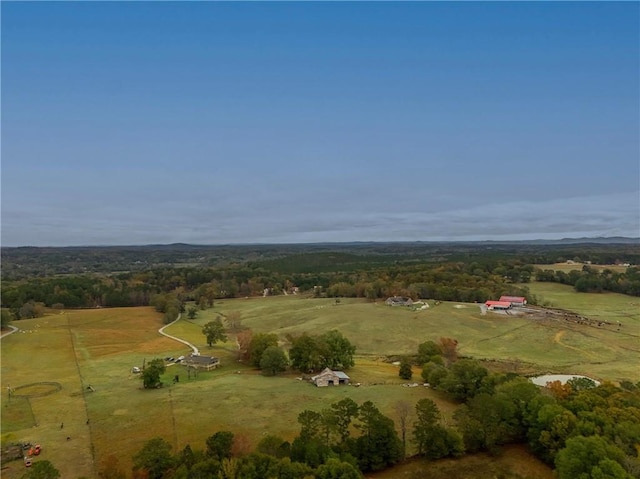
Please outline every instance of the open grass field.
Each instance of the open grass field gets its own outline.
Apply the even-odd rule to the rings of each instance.
[[[482,359],[505,361],[513,372],[526,373],[542,372],[579,373],[600,379],[640,381],[640,298],[614,294],[595,294],[575,293],[570,287],[564,288],[552,283],[530,283],[532,293],[550,300],[555,306],[570,309],[598,320],[623,323],[619,332],[616,326],[593,327],[560,321],[534,319],[492,313],[482,314],[477,304],[442,303],[436,307],[432,301],[428,310],[418,311],[389,307],[380,302],[372,303],[356,299],[342,299],[339,305],[333,299],[288,297],[259,298],[242,300],[221,301],[211,310],[205,311],[196,322],[200,324],[232,311],[240,312],[246,325],[259,332],[275,332],[284,338],[287,333],[298,334],[303,332],[318,333],[334,328],[338,329],[357,346],[357,354],[375,359],[381,356],[414,354],[418,345],[428,339],[437,340],[444,336],[458,339],[460,354]]]
[[[582,263],[571,262],[573,263],[562,262],[564,263],[544,264],[536,264],[535,267],[542,270],[562,271],[567,273],[571,271],[576,270],[581,271],[584,265],[586,264]],[[620,273],[624,273],[628,267],[621,265],[604,265],[590,264],[588,265],[591,269],[601,271],[605,269]]]
[[[640,379],[637,369],[640,325],[637,309],[623,307],[636,299],[617,295],[603,302],[603,295],[581,295],[576,302],[598,314],[625,317],[624,334],[614,330],[519,318],[496,314],[481,315],[479,305],[451,303],[433,304],[427,311],[413,311],[357,300],[314,299],[295,296],[218,301],[213,309],[202,311],[194,321],[180,320],[165,331],[194,343],[203,353],[221,357],[222,368],[189,377],[181,365],[169,366],[163,380],[165,388],[143,391],[139,377],[129,371],[156,357],[176,356],[190,352],[185,346],[158,334],[162,317],[151,308],[104,309],[69,311],[14,323],[22,330],[1,340],[2,441],[26,440],[43,444],[42,458],[51,460],[65,478],[96,477],[101,464],[110,454],[116,454],[126,472],[131,470],[131,458],[147,439],[161,435],[179,450],[187,444],[203,449],[206,438],[220,430],[230,430],[252,448],[266,432],[290,439],[298,432],[296,417],[304,409],[319,410],[347,396],[359,403],[372,399],[384,413],[394,418],[394,403],[402,398],[413,403],[426,396],[436,401],[446,418],[450,417],[456,407],[437,392],[424,387],[404,388],[396,367],[382,360],[384,356],[415,353],[418,343],[443,336],[458,338],[461,354],[506,362],[512,370],[584,373],[600,379]],[[357,346],[356,366],[348,373],[361,387],[317,388],[296,379],[295,373],[269,379],[237,361],[235,338],[209,349],[200,330],[207,321],[233,311],[241,312],[243,324],[258,332],[276,332],[286,346],[286,333],[320,333],[336,327]],[[2,470],[2,478],[15,479],[24,474],[24,467],[18,460]],[[521,463],[518,454],[507,451],[504,459]],[[15,397],[8,398],[7,386],[15,388]],[[534,294],[544,294],[532,287],[560,286],[531,284]],[[181,380],[175,385],[171,380],[177,373]],[[570,297],[570,292],[558,291],[557,295]],[[549,293],[550,302],[560,301]],[[551,477],[542,473],[530,477]]]
[[[442,405],[443,413],[450,415],[454,407],[436,392],[423,388],[404,388],[395,368],[392,364],[364,359],[350,372],[357,381],[367,381],[367,386],[319,389],[297,379],[295,374],[269,379],[236,361],[234,341],[208,348],[197,324],[183,320],[168,328],[170,333],[192,341],[205,353],[215,354],[221,358],[222,368],[189,378],[181,365],[169,366],[163,380],[166,386],[158,390],[143,390],[138,376],[130,373],[131,367],[157,357],[176,356],[189,352],[183,345],[159,335],[156,330],[162,326],[160,316],[150,308],[71,311],[16,323],[21,331],[2,339],[2,392],[9,386],[34,394],[30,399],[2,396],[2,442],[21,441],[40,442],[44,448],[40,458],[51,460],[65,478],[96,477],[101,463],[111,454],[116,454],[125,470],[130,471],[132,457],[148,439],[158,436],[165,438],[178,450],[189,444],[196,448],[204,448],[206,438],[220,430],[231,430],[252,448],[265,433],[278,434],[290,440],[298,433],[297,415],[305,409],[319,410],[347,396],[358,402],[373,400],[387,415],[393,415],[393,404],[399,399],[406,399],[413,403],[423,397],[431,397]],[[2,478],[19,478],[24,472],[24,466],[19,461],[6,464]],[[57,381],[61,388],[45,396],[39,395],[47,386],[41,385],[20,389],[21,385]],[[172,377],[180,375],[180,382],[172,385]]]

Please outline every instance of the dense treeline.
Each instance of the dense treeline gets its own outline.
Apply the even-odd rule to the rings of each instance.
[[[542,460],[555,467],[560,479],[632,478],[640,476],[639,450],[640,438],[640,384],[623,381],[620,388],[608,383],[598,386],[589,378],[573,378],[563,385],[558,381],[548,384],[546,388],[539,388],[525,378],[512,374],[492,374],[477,361],[469,359],[451,361],[445,346],[451,342],[443,338],[439,344],[429,341],[419,346],[417,361],[425,361],[422,376],[434,388],[444,391],[455,400],[463,403],[454,414],[457,430],[462,436],[465,451],[472,452],[484,450],[496,453],[501,445],[512,443],[528,443],[532,451]]]
[[[401,265],[354,272],[323,272],[286,274],[255,267],[205,268],[162,268],[146,271],[105,276],[93,275],[38,278],[29,281],[11,282],[7,281],[3,283],[2,307],[10,308],[17,313],[24,304],[30,301],[60,308],[139,306],[153,304],[153,298],[159,294],[173,294],[180,301],[195,301],[202,307],[210,306],[215,299],[254,296],[283,294],[283,291],[309,292],[318,296],[339,297],[360,297],[372,300],[397,295],[448,301],[479,302],[505,294],[526,294],[526,290],[517,287],[512,283],[529,282],[534,267],[514,261],[493,264],[456,263]]]
[[[532,263],[566,260],[567,256],[581,260],[587,257],[599,263],[637,257],[633,245],[582,245],[585,249],[579,258],[575,246],[559,248],[525,246],[431,245],[401,244],[335,246],[294,245],[285,250],[283,246],[227,247],[155,247],[131,249],[52,248],[53,258],[62,257],[71,262],[76,251],[82,252],[80,264],[87,264],[91,273],[47,276],[31,275],[19,280],[11,280],[14,271],[29,272],[31,263],[17,263],[16,251],[28,251],[26,258],[43,260],[41,271],[53,271],[57,263],[49,264],[44,260],[54,261],[39,248],[3,249],[2,307],[11,309],[16,318],[27,317],[20,312],[25,304],[41,304],[47,307],[68,308],[139,306],[152,304],[154,295],[171,293],[181,302],[192,300],[202,307],[210,306],[215,299],[253,296],[289,292],[309,292],[319,296],[367,298],[373,300],[395,295],[448,301],[481,302],[507,294],[528,296],[531,303],[536,300],[515,284],[525,284],[533,278],[542,281],[555,281],[572,285],[579,291],[613,291],[640,296],[640,273],[637,267],[631,267],[624,274],[606,270],[601,273],[587,266],[582,270],[568,273],[536,270]],[[111,270],[103,264],[91,264],[85,256],[118,255],[131,259],[146,252],[166,266],[156,266],[137,259],[128,272],[101,274],[96,272]],[[217,266],[183,266],[196,253],[200,263],[215,262]],[[120,265],[119,258],[111,267]],[[247,256],[239,260],[242,251]],[[524,256],[515,257],[517,251]]]
[[[618,238],[601,242],[505,242],[438,243],[434,242],[347,243],[267,245],[189,245],[185,244],[105,247],[56,247],[40,248],[28,247],[12,248],[4,247],[0,249],[3,281],[66,274],[136,272],[165,267],[224,267],[251,263],[272,271],[284,273],[333,271],[349,271],[366,270],[373,266],[387,266],[395,264],[414,264],[428,262],[450,262],[499,261],[517,259],[529,264],[548,264],[573,260],[577,262],[591,262],[595,264],[640,263],[639,239]]]
[[[620,272],[616,272],[606,268],[601,271],[588,265],[584,265],[581,271],[575,270],[568,272],[549,270],[548,269],[542,270],[538,269],[535,274],[536,281],[555,282],[573,286],[577,292],[599,292],[608,291],[636,296],[640,296],[640,268],[636,267],[628,267],[624,273]]]

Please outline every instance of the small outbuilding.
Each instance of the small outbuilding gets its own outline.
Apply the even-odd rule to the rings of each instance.
[[[190,367],[197,369],[203,369],[207,371],[217,368],[220,364],[219,358],[215,357],[200,355],[194,355],[192,354],[184,359],[182,363]]]
[[[329,368],[325,368],[324,370],[317,375],[312,377],[311,380],[317,387],[321,387],[339,385],[349,385],[350,377],[342,371],[334,371]]]

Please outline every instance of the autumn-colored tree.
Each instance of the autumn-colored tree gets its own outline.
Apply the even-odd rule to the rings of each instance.
[[[231,449],[231,453],[233,457],[237,457],[244,456],[252,452],[252,443],[250,439],[246,434],[238,433],[234,434],[233,443]]]
[[[240,311],[233,311],[226,314],[225,321],[230,332],[235,333],[239,332],[242,328],[242,319]]]
[[[555,381],[547,382],[546,387],[556,399],[561,400],[567,399],[572,393],[572,386],[568,383],[563,384],[561,381],[557,380]]]
[[[251,329],[246,329],[237,333],[236,337],[238,345],[238,355],[240,360],[245,361],[249,359],[250,355],[250,346],[252,339],[253,335]]]
[[[119,461],[116,455],[110,454],[102,463],[101,468],[97,475],[101,479],[126,479],[126,475],[124,471],[120,469],[119,465]]]
[[[453,363],[457,360],[458,356],[457,350],[458,342],[456,339],[443,337],[440,340],[440,346],[442,351],[442,355],[446,358],[449,364]]]

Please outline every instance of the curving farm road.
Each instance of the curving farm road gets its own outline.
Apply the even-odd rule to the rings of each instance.
[[[164,326],[157,331],[164,336],[179,342],[186,345],[192,349],[194,355],[201,355],[197,347],[187,341],[177,337],[168,334],[164,332],[164,329],[173,324],[174,324],[181,319],[181,314],[179,314],[176,320]]]
[[[6,326],[11,329],[9,330],[11,331],[6,331],[1,334],[0,333],[0,338],[2,338],[9,335],[14,333],[19,330],[17,327],[10,325]]]

